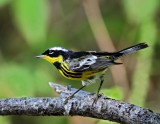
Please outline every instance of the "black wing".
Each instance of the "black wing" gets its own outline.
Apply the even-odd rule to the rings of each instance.
[[[73,58],[69,60],[68,61],[69,69],[76,72],[87,71],[102,70],[113,64],[116,64],[111,58],[110,56],[106,56],[92,55],[90,51],[89,55],[85,55],[78,58]]]

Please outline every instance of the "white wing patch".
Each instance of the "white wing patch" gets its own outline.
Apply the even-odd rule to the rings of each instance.
[[[68,62],[70,66],[70,69],[75,70],[77,70],[81,68],[85,69],[89,67],[88,66],[92,65],[92,64],[96,63],[96,61],[97,57],[92,55],[90,55],[86,57],[85,55],[85,58],[78,58],[73,60],[69,62]]]
[[[79,62],[81,68],[83,65],[91,65],[95,63],[97,58],[96,56],[93,56],[83,59]]]

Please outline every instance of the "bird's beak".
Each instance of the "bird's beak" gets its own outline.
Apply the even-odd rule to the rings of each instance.
[[[34,57],[38,58],[44,58],[46,56],[44,55],[39,55]]]
[[[54,62],[58,60],[56,59],[46,55],[38,55],[40,56],[36,56],[36,58],[40,58],[45,60],[51,63],[55,63]]]

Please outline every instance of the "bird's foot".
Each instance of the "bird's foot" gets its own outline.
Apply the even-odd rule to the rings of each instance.
[[[64,104],[67,104],[68,102],[68,100],[72,99],[74,95],[70,95],[72,96],[67,97],[64,102]]]
[[[92,106],[95,104],[102,95],[103,94],[96,94],[96,96],[97,97],[93,98],[93,101]]]

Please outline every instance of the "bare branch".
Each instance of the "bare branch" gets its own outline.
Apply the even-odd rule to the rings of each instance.
[[[97,102],[97,103],[92,106],[94,96],[95,95],[90,93],[83,91],[78,92],[75,96],[75,97],[69,100],[68,103],[64,104],[65,99],[77,89],[76,89],[69,87],[65,87],[61,85],[53,83],[50,83],[50,86],[54,88],[56,92],[60,94],[60,97],[52,98],[16,98],[0,99],[0,115],[22,115],[43,116],[56,116],[77,115],[107,120],[113,121],[125,124],[136,124],[134,123],[143,124],[159,124],[160,122],[160,115],[148,109],[146,109],[127,103],[102,96],[101,96]]]

